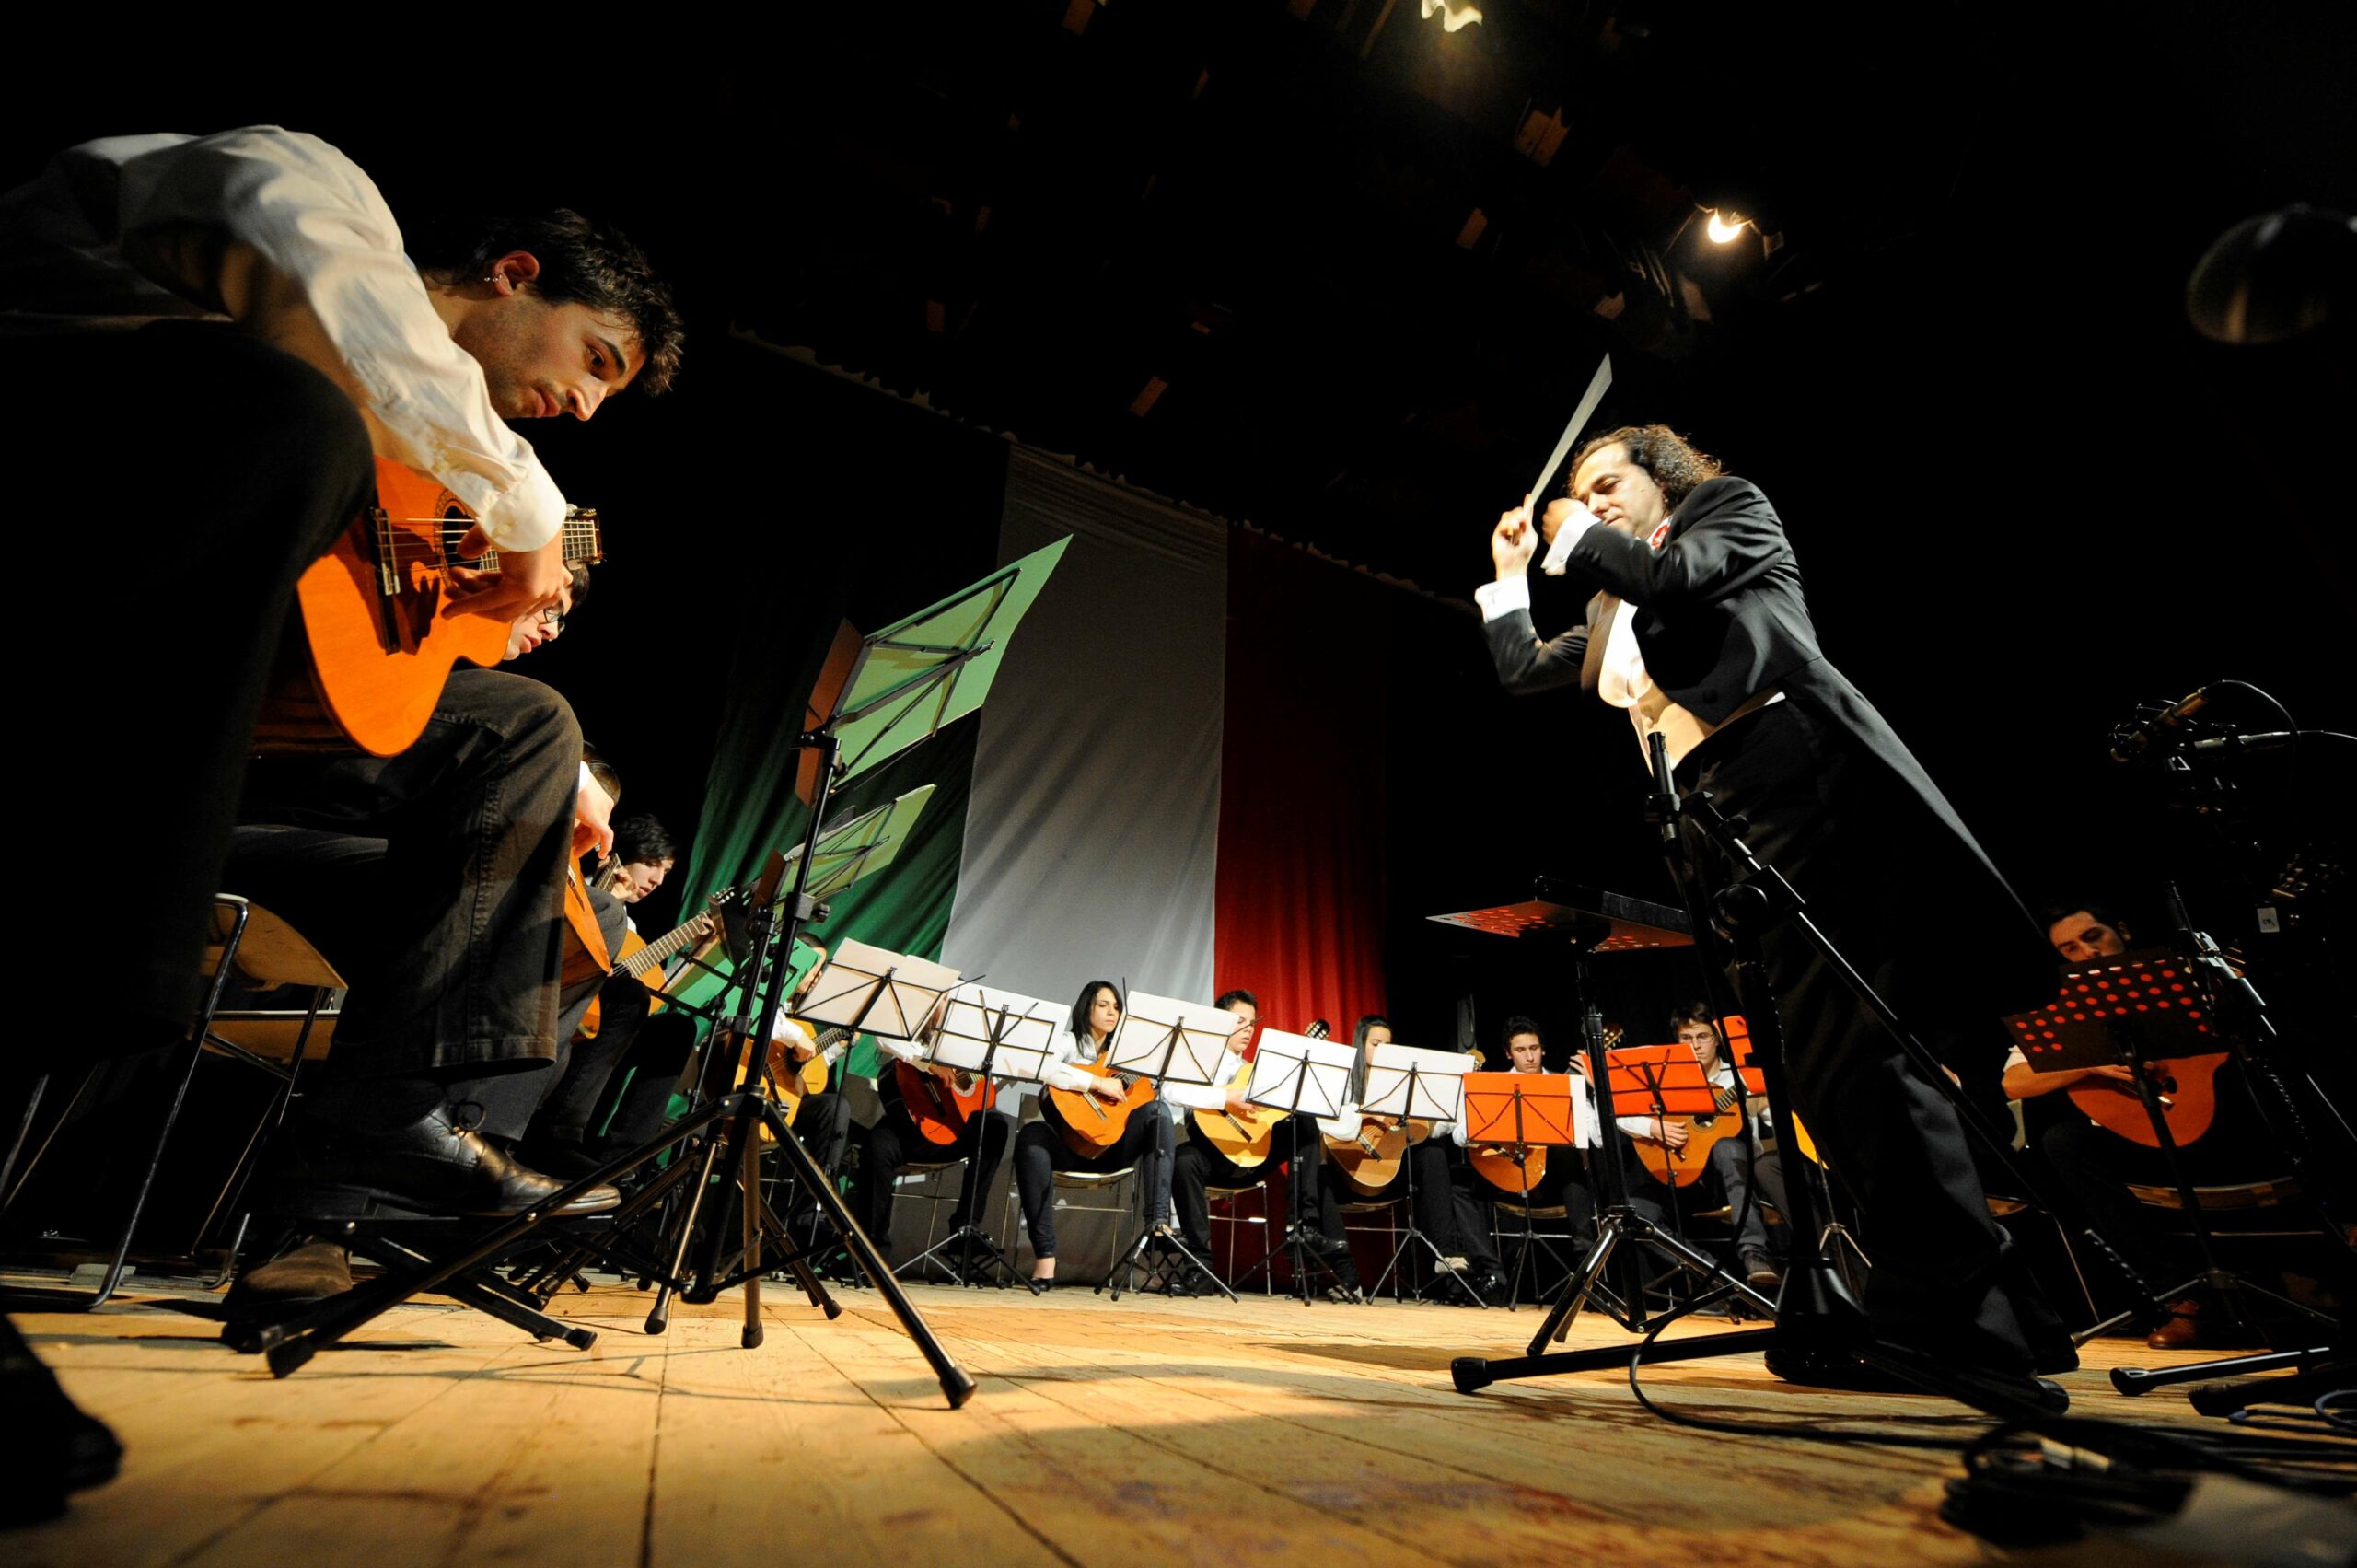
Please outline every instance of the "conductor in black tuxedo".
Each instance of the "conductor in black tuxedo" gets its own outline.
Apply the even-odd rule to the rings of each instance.
[[[1518,694],[1574,685],[1630,713],[1641,758],[1651,732],[1664,733],[1681,789],[1704,788],[1721,811],[1745,821],[1749,846],[1798,889],[1819,925],[1944,1061],[1989,1037],[1993,1019],[2051,996],[2052,960],[2026,912],[1927,773],[1874,706],[1819,651],[1793,550],[1767,496],[1662,425],[1619,429],[1586,445],[1573,462],[1569,488],[1534,529],[1527,505],[1501,517],[1491,540],[1497,579],[1477,592],[1500,679]],[[2073,1367],[2076,1355],[1991,1220],[1959,1119],[1799,932],[1782,924],[1762,937],[1763,959],[1779,996],[1796,1109],[1859,1203],[1873,1266],[1864,1304],[1876,1336],[1981,1370],[2015,1376]],[[1569,530],[1567,574],[1596,588],[1583,626],[1546,641],[1533,629],[1526,572],[1539,544]],[[1682,854],[1704,898],[1735,875],[1713,843],[1685,823]],[[1796,1380],[1838,1380],[1846,1373],[1785,1359],[1771,1370]]]

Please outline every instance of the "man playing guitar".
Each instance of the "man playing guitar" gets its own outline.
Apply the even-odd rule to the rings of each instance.
[[[1681,1007],[1672,1019],[1678,1042],[1692,1051],[1708,1081],[1736,1102],[1711,1131],[1719,1134],[1709,1150],[1707,1179],[1715,1183],[1738,1224],[1736,1249],[1748,1284],[1770,1291],[1782,1283],[1761,1203],[1782,1209],[1784,1201],[1780,1153],[1771,1143],[1765,1096],[1746,1096],[1732,1063],[1726,1060],[1712,1007],[1705,1002]],[[1697,1207],[1692,1198],[1678,1198],[1675,1187],[1657,1179],[1644,1164],[1630,1166],[1631,1207],[1660,1227],[1676,1229],[1675,1215]],[[1686,1117],[1657,1118],[1640,1115],[1617,1118],[1620,1130],[1635,1144],[1682,1151],[1703,1133]],[[1747,1120],[1759,1144],[1756,1161],[1751,1157],[1742,1130]]]

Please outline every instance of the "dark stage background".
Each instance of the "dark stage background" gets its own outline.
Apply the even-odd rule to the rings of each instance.
[[[2105,760],[2107,730],[2134,704],[2230,676],[2263,686],[2309,726],[2350,729],[2349,323],[2276,347],[2232,349],[2197,337],[2181,304],[2193,262],[2227,225],[2292,201],[2357,206],[2344,89],[2349,23],[2310,8],[2151,6],[2102,18],[1984,18],[1937,7],[1897,35],[1878,11],[1793,10],[1773,37],[1693,53],[1691,73],[1614,78],[1622,124],[1581,122],[1577,72],[1565,111],[1600,154],[1481,196],[1502,232],[1470,251],[1456,244],[1464,203],[1396,195],[1432,168],[1479,183],[1492,154],[1426,89],[1457,41],[1399,16],[1361,58],[1331,0],[1298,21],[1281,5],[1106,7],[1076,35],[1062,0],[1029,5],[857,8],[855,21],[549,44],[555,18],[452,52],[422,36],[415,78],[358,78],[340,64],[267,69],[190,51],[96,64],[69,49],[1,109],[0,181],[29,178],[53,148],[94,134],[275,122],[326,135],[373,174],[402,217],[485,201],[575,203],[629,228],[676,281],[691,326],[686,373],[670,397],[617,399],[593,426],[529,429],[563,485],[607,516],[613,551],[587,611],[528,671],[562,688],[629,777],[629,802],[692,831],[729,676],[747,640],[822,640],[842,612],[871,624],[972,576],[997,530],[1004,433],[1456,599],[1487,575],[1487,526],[1527,485],[1602,348],[1620,371],[1608,419],[1669,421],[1765,488],[1790,525],[1828,653],[1887,712],[2030,900],[2077,888],[2147,911],[2165,874],[2193,877],[2217,927],[2242,918],[2189,841],[2159,822],[2146,778]],[[1515,703],[1497,692],[1470,610],[1393,589],[1358,629],[1384,698],[1390,996],[1409,1038],[1439,1038],[1469,984],[1488,1030],[1509,1010],[1561,1021],[1547,964],[1451,940],[1422,915],[1521,897],[1538,871],[1663,898],[1625,719],[1564,697]],[[1682,337],[1565,302],[1516,249],[1515,224],[1577,209],[1636,155],[1702,189],[1714,169],[1794,180],[1792,250],[1838,230],[1792,298],[1711,276],[1738,259],[1678,252],[1714,311]],[[2341,754],[2313,749],[2297,801],[2257,764],[2248,781],[2271,861],[2309,835],[2304,814],[2343,795]],[[1481,60],[1496,75],[1523,41],[1629,29],[1580,5],[1499,5]],[[930,410],[736,341],[740,327],[930,399]],[[1622,1011],[1651,1016],[1686,983],[1663,961],[1631,958]],[[126,439],[203,388],[156,388],[109,412]],[[1578,611],[1570,589],[1542,585],[1538,617],[1551,629]],[[1140,381],[1168,372],[1167,402],[1132,414]],[[1900,902],[1940,896],[1891,866]]]

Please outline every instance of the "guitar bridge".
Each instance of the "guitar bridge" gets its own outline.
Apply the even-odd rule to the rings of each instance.
[[[390,599],[398,596],[401,587],[397,570],[390,517],[381,505],[369,509],[376,542],[375,557],[379,594]]]

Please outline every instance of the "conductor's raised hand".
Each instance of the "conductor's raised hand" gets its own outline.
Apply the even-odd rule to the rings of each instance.
[[[1496,575],[1502,581],[1526,571],[1538,545],[1538,534],[1532,519],[1529,495],[1526,494],[1522,505],[1502,515],[1493,531],[1491,545]]]
[[[498,571],[489,572],[459,566],[447,567],[448,587],[441,614],[446,618],[461,614],[479,615],[507,621],[552,606],[563,608],[571,576],[563,554],[562,530],[557,538],[534,550],[501,552]],[[491,548],[488,537],[478,524],[458,546],[460,556],[473,559]]]

